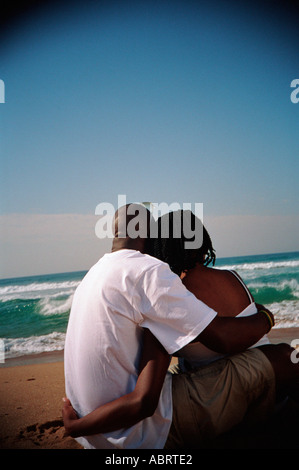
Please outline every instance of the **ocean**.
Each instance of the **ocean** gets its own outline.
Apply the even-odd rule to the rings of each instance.
[[[75,272],[6,279],[0,280],[0,340],[5,349],[5,358],[9,358],[53,351],[63,350],[67,325],[74,292],[87,271]],[[239,273],[252,292],[256,301],[266,306],[274,313],[276,322],[275,328],[299,327],[299,252],[225,258],[217,259],[215,267],[223,269],[233,269]]]

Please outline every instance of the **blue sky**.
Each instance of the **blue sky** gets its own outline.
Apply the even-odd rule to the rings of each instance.
[[[29,257],[36,247],[36,227],[33,216],[73,214],[84,217],[93,215],[97,204],[107,201],[117,206],[117,194],[126,194],[128,201],[177,202],[204,202],[204,217],[214,219],[218,240],[222,239],[220,221],[222,217],[241,217],[275,218],[276,228],[288,220],[289,230],[281,232],[274,247],[255,243],[250,252],[289,251],[298,249],[293,231],[298,225],[298,139],[299,105],[291,102],[291,80],[299,78],[298,33],[282,6],[272,7],[273,2],[256,3],[218,2],[209,7],[209,2],[93,2],[85,1],[40,9],[15,24],[2,40],[0,74],[5,83],[5,104],[0,104],[1,142],[1,178],[2,250],[6,257],[2,267],[3,276],[18,275],[17,258],[21,255],[22,229],[26,220],[31,227],[31,242],[19,275],[35,273]],[[59,254],[56,265],[49,264],[56,252],[49,229],[44,237],[44,272],[70,270]],[[245,245],[236,249],[222,249],[222,256],[247,254]],[[19,239],[9,231],[15,230],[21,215],[24,222],[19,228]],[[36,273],[42,273],[43,266],[39,266]]]

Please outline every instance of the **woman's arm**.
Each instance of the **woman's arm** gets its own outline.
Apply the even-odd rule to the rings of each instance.
[[[66,431],[71,437],[76,437],[114,431],[123,428],[129,427],[146,418],[154,413],[157,407],[161,391],[170,360],[169,354],[165,350],[159,342],[151,333],[148,329],[144,329],[144,341],[138,379],[134,391],[115,400],[99,407],[87,415],[79,419],[78,418],[68,399],[64,399],[64,403],[62,411],[63,418]]]
[[[199,341],[207,347],[215,351],[226,354],[234,354],[243,351],[253,345],[273,327],[275,323],[273,315],[267,308],[261,305],[257,304],[258,312],[250,316],[237,318],[235,317],[220,317],[218,314],[205,329],[193,342]]]

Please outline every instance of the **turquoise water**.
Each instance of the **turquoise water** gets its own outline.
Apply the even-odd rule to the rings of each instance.
[[[80,272],[56,274],[0,280],[0,339],[4,340],[6,358],[38,353],[46,351],[62,350],[64,346],[65,334],[74,291],[86,272]],[[275,314],[276,322],[276,327],[299,327],[299,252],[261,255],[217,259],[215,267],[223,269],[233,269],[239,273],[250,289],[254,296],[256,301],[265,305]]]

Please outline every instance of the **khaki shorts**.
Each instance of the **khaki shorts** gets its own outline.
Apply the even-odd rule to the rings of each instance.
[[[166,444],[164,449],[193,448],[202,448],[210,440],[244,421],[254,423],[264,419],[274,410],[275,396],[275,378],[273,369],[269,360],[257,347],[233,356],[218,360],[211,364],[202,368],[186,372],[180,372],[175,366],[172,371],[173,417],[172,424]]]

